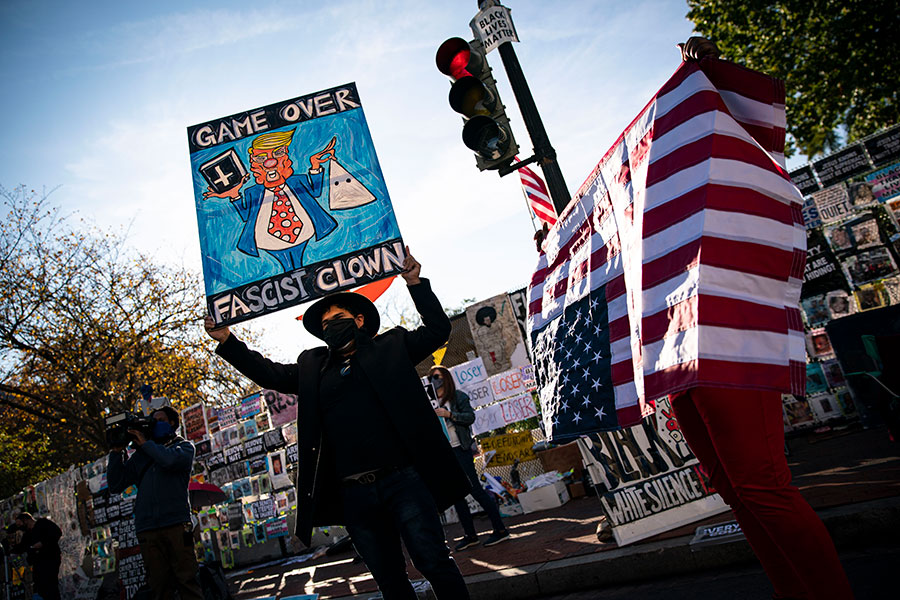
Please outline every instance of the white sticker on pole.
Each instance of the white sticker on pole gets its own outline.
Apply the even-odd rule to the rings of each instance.
[[[488,53],[504,42],[519,42],[511,16],[509,8],[498,5],[494,5],[485,8],[476,14],[471,24],[472,28],[477,34],[484,47],[485,53]]]

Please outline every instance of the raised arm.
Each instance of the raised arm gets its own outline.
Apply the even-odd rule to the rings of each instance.
[[[414,330],[406,333],[405,340],[408,354],[415,364],[420,362],[440,347],[448,340],[451,329],[451,324],[439,301],[432,291],[430,283],[427,279],[419,277],[421,266],[409,253],[407,247],[407,255],[404,261],[404,271],[402,276],[407,283],[409,292],[417,310],[422,318],[423,324]]]
[[[219,343],[216,349],[217,353],[240,372],[261,387],[265,389],[271,389],[288,394],[296,394],[299,381],[299,370],[297,364],[284,364],[275,362],[250,349],[233,335],[227,326],[216,328],[213,319],[207,315],[204,322],[207,333]]]

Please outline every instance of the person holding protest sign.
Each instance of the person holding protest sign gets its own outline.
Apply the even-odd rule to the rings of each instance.
[[[731,508],[747,539],[773,585],[776,598],[845,599],[854,597],[830,536],[822,522],[791,481],[791,474],[784,452],[784,436],[781,392],[762,389],[729,389],[702,385],[672,394],[671,401],[679,426],[690,448],[706,471],[716,490]],[[683,61],[713,59],[719,55],[715,44],[703,38],[692,37],[684,44],[680,44]],[[786,252],[786,271],[794,258]]]
[[[407,251],[402,274],[423,324],[412,332],[399,326],[378,335],[380,318],[373,303],[359,293],[341,292],[320,299],[307,310],[302,321],[307,330],[327,344],[302,352],[294,364],[276,363],[251,350],[225,327],[216,328],[211,316],[204,322],[208,334],[219,343],[215,352],[262,388],[298,395],[298,504],[296,534],[304,544],[310,545],[312,526],[345,525],[356,549],[371,572],[385,600],[413,600],[416,596],[407,574],[400,540],[405,544],[414,565],[427,578],[439,600],[466,600],[470,595],[446,544],[439,513],[469,493],[469,482],[457,462],[414,367],[447,341],[451,325],[427,279],[419,277],[421,266]]]
[[[451,373],[443,366],[433,366],[430,372],[430,380],[435,390],[439,405],[435,410],[436,414],[444,420],[448,438],[458,461],[469,479],[472,489],[471,494],[486,512],[493,526],[493,533],[484,541],[484,546],[491,546],[508,539],[510,535],[503,522],[496,503],[481,485],[474,467],[472,452],[474,441],[471,432],[471,426],[476,419],[467,394],[457,389]],[[454,504],[465,534],[463,538],[455,547],[455,551],[461,551],[479,543],[467,500],[463,498]]]

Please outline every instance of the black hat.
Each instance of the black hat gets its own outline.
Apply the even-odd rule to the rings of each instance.
[[[360,314],[364,316],[363,328],[369,335],[374,337],[378,332],[380,325],[380,316],[374,304],[366,296],[353,292],[339,292],[327,296],[317,301],[304,313],[302,321],[307,331],[318,338],[323,339],[322,317],[329,308],[336,304],[347,308],[355,315]]]

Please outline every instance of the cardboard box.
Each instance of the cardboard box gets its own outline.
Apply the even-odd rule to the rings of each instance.
[[[565,484],[561,481],[557,481],[554,485],[546,486],[527,492],[519,493],[517,497],[525,514],[557,507],[562,505],[569,501],[570,497]]]
[[[567,485],[567,489],[571,499],[586,496],[585,485],[580,481],[576,481],[578,482],[571,483]]]
[[[583,460],[576,441],[570,443],[536,453],[541,463],[544,472],[548,472],[554,470],[562,474],[570,470],[574,470],[573,476],[575,480],[581,480],[583,472]]]

